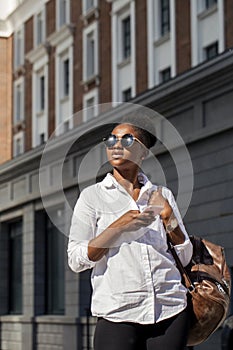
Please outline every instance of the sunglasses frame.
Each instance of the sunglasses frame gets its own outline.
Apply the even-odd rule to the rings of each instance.
[[[104,142],[106,147],[108,148],[112,148],[113,147],[120,141],[123,148],[128,148],[132,147],[135,141],[136,141],[140,144],[145,148],[145,145],[137,138],[131,134],[129,132],[121,137],[117,137],[117,136],[113,134],[109,134],[108,136],[103,138],[103,142]],[[132,143],[131,144],[127,146],[122,144],[122,140],[127,139],[127,137],[130,137],[132,139]],[[109,145],[107,143],[110,137],[114,137],[113,138],[115,142],[113,143],[115,144]]]

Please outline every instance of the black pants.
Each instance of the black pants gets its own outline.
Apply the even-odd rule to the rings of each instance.
[[[185,349],[189,324],[188,319],[188,312],[187,309],[179,314],[171,318],[152,325],[144,325],[133,323],[123,322],[119,323],[111,322],[102,318],[98,320],[94,338],[94,349],[97,350],[181,350]]]

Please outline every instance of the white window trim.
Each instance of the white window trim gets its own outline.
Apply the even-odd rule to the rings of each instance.
[[[65,23],[61,24],[60,23],[60,1],[62,0],[56,0],[56,29],[58,30],[64,26],[70,23],[70,0],[67,0],[66,16]]]
[[[41,45],[45,41],[46,35],[46,9],[45,7],[38,11],[37,12],[34,16],[34,48]],[[37,17],[41,12],[43,20],[42,38],[42,41],[39,45],[37,42],[38,33],[37,30]]]
[[[65,122],[69,122],[69,129],[73,128],[73,37],[69,36],[67,39],[57,46],[56,50],[55,67],[55,77],[56,81],[55,94],[55,116],[56,114],[55,120],[56,124],[55,133],[57,136],[63,133],[64,131],[63,127]],[[60,98],[61,94],[60,90],[61,86],[60,79],[61,79],[60,72],[61,58],[67,51],[70,65],[69,86],[70,87],[69,92],[70,93],[68,98],[69,100],[69,108],[71,115],[67,116],[62,122],[60,119]]]
[[[87,118],[87,101],[92,98],[94,98],[95,103],[94,104],[94,116],[92,117],[96,117],[98,115],[99,111],[99,104],[98,106],[99,100],[99,93],[98,88],[94,88],[96,89],[93,89],[83,96],[83,120],[84,122],[88,121]]]
[[[17,29],[14,33],[14,68],[16,69],[20,67],[24,64],[24,52],[25,46],[24,31],[24,27],[23,25]],[[15,40],[18,32],[21,32],[22,38],[22,42],[20,56],[20,62],[16,62],[18,61],[16,60],[18,48],[17,47],[17,40]]]
[[[90,25],[83,30],[83,81],[84,83],[98,76],[99,72],[99,49],[98,30],[98,22],[96,21]],[[86,58],[88,53],[87,52],[87,39],[88,35],[93,32],[94,34],[95,48],[94,67],[94,72],[93,76],[88,77],[87,74],[87,60]]]
[[[118,72],[118,68],[121,63],[119,60],[119,48],[121,51],[122,47],[120,41],[118,28],[119,24],[119,16],[123,17],[122,16],[123,11],[126,11],[127,15],[130,14],[131,32],[131,55],[130,59],[131,69],[131,82],[130,86],[132,90],[132,99],[136,94],[136,29],[135,6],[135,2],[131,0],[131,1],[127,0],[123,0],[120,2],[113,2],[112,7],[112,23],[111,25],[112,29],[111,34],[112,32],[112,80],[113,82],[112,87],[113,105],[119,102],[122,102],[122,94],[119,88]],[[127,8],[129,8],[129,14]]]
[[[15,125],[24,121],[25,119],[24,113],[25,111],[25,104],[24,100],[25,96],[24,85],[24,78],[22,75],[20,78],[14,81],[14,108],[13,119],[14,125]],[[19,84],[22,88],[22,100],[21,107],[20,120],[17,121],[16,116],[17,96],[16,92],[17,90],[17,86],[19,86]]]
[[[24,153],[25,144],[24,135],[24,131],[21,131],[19,132],[13,136],[13,157],[16,157]],[[16,146],[17,140],[21,140],[22,142],[22,150],[21,152],[17,154],[16,151]]]
[[[198,6],[198,2],[195,0],[191,0],[191,4],[190,8],[191,14],[191,40],[192,46],[191,51],[192,67],[193,67],[199,64],[203,61],[203,54],[202,56],[203,47],[200,47],[200,44],[198,40],[199,35],[198,32],[198,17],[200,13],[200,11],[204,9]],[[225,49],[225,45],[224,22],[224,0],[218,0],[217,8],[218,14],[219,25],[218,38],[216,38],[216,41],[218,41],[219,53],[222,53]]]
[[[37,106],[37,86],[38,72],[42,71],[43,70],[44,71],[45,81],[45,108],[43,112],[45,116],[45,120],[47,127],[45,131],[45,142],[48,138],[48,55],[44,55],[39,61],[35,62],[33,66],[32,85],[32,147],[36,147],[40,145],[37,141],[38,137],[37,132],[37,119],[39,115],[39,112]]]
[[[176,68],[176,26],[175,21],[176,23],[175,12],[175,0],[170,0],[170,34],[161,38],[158,24],[156,29],[154,28],[155,22],[159,24],[159,20],[155,21],[154,15],[155,11],[154,10],[154,5],[158,10],[159,6],[159,0],[147,0],[147,16],[148,20],[147,22],[148,44],[148,88],[151,88],[158,84],[159,84],[159,71],[155,71],[154,60],[155,62],[154,51],[154,47],[158,45],[161,40],[161,44],[165,40],[170,40],[171,46],[171,58],[170,63],[171,61],[171,77],[175,77],[177,73]]]

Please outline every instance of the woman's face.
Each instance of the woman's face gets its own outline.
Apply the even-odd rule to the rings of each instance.
[[[124,135],[129,134],[141,141],[138,132],[134,129],[132,125],[128,124],[121,124],[114,128],[111,134],[115,135],[118,140],[115,145],[111,147],[107,147],[107,156],[110,163],[114,168],[123,168],[137,165],[139,168],[143,159],[147,154],[147,150],[145,146],[136,140],[135,139],[131,147],[123,147],[121,143],[121,139]]]

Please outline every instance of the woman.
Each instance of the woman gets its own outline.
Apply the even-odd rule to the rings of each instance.
[[[173,196],[170,190],[164,187],[160,189],[151,183],[144,174],[139,171],[143,160],[148,155],[148,149],[154,145],[156,138],[142,127],[136,126],[130,122],[125,122],[116,126],[110,135],[104,139],[108,159],[113,168],[113,173],[106,176],[103,181],[87,188],[81,193],[74,210],[71,227],[68,248],[69,265],[73,271],[79,272],[92,267],[92,314],[98,317],[94,340],[94,350],[176,350],[184,349],[186,344],[188,325],[188,318],[186,296],[186,290],[181,281],[180,274],[176,267],[173,259],[167,248],[166,231],[168,232],[183,264],[187,265],[190,260],[192,252],[192,247]]]

